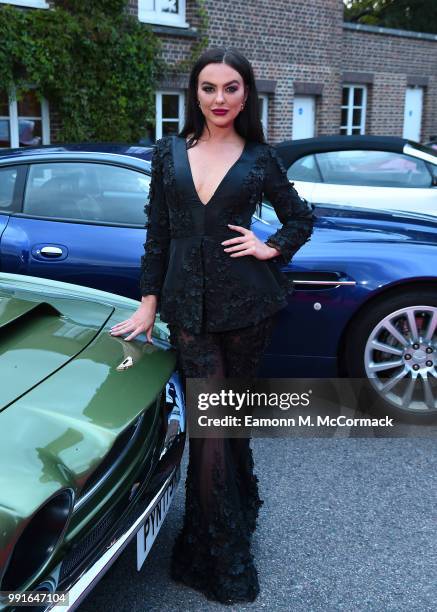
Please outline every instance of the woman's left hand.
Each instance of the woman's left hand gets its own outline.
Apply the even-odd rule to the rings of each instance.
[[[228,247],[223,250],[231,255],[229,257],[237,257],[251,255],[258,259],[263,260],[270,259],[278,254],[277,250],[269,246],[263,242],[250,230],[244,227],[228,224],[228,228],[241,232],[243,235],[223,241],[221,244]]]

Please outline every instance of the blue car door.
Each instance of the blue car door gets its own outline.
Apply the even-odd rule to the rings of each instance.
[[[137,169],[111,163],[76,161],[43,161],[30,164],[24,192],[22,212],[11,215],[1,240],[1,267],[3,271],[53,279],[96,288],[140,299],[139,282],[140,260],[145,239],[145,225],[144,205],[148,196],[150,177]]]

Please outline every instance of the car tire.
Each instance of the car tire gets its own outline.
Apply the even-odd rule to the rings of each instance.
[[[346,342],[345,353],[348,377],[365,380],[360,402],[361,409],[379,414],[387,414],[405,422],[421,424],[431,423],[437,420],[437,290],[429,289],[418,289],[390,295],[375,302],[352,323]]]

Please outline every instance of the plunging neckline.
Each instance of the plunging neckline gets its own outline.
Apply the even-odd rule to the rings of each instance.
[[[196,189],[189,159],[187,147],[187,142],[184,137],[181,137],[185,146],[184,145],[185,157],[191,181],[192,187],[198,201],[201,205],[205,207],[209,205],[214,198],[224,182],[228,176],[235,166],[239,163],[243,156],[247,148],[248,144],[248,140],[246,140],[242,151],[240,155],[237,159],[229,168],[218,184],[212,195],[206,203],[202,202]]]

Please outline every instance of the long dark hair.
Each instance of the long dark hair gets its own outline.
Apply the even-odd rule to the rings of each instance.
[[[244,108],[237,116],[234,123],[236,132],[247,141],[265,143],[265,139],[260,116],[258,102],[258,96],[253,69],[247,58],[234,48],[214,47],[205,51],[198,59],[193,66],[190,74],[184,124],[184,126],[178,135],[185,138],[190,134],[194,135],[189,141],[189,147],[202,136],[206,122],[203,114],[197,102],[197,90],[199,73],[205,66],[211,63],[224,63],[236,70],[242,78],[248,93]]]

